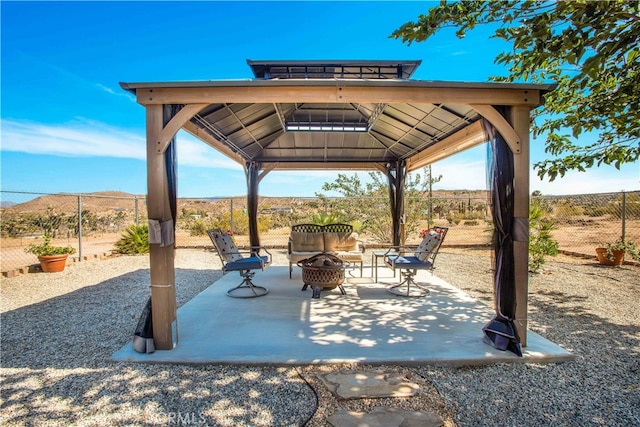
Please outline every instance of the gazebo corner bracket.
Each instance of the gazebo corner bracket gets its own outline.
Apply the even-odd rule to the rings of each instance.
[[[521,144],[520,137],[511,125],[493,106],[480,104],[469,104],[470,107],[474,109],[495,127],[504,139],[509,147],[513,154],[519,154],[521,151]]]
[[[157,140],[157,153],[162,155],[166,151],[173,138],[180,129],[196,114],[210,104],[199,103],[194,104],[185,104],[170,120],[163,128]]]

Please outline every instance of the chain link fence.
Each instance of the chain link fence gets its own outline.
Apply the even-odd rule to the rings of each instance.
[[[118,238],[129,225],[146,221],[147,214],[144,196],[133,196],[127,193],[110,192],[98,195],[88,194],[55,194],[2,191],[0,249],[1,272],[37,264],[38,260],[34,255],[24,252],[30,244],[42,244],[45,234],[50,236],[52,245],[73,247],[77,252],[69,258],[73,261],[81,261],[111,253]]]
[[[114,192],[95,194],[50,194],[2,191],[1,224],[1,272],[36,264],[38,259],[24,251],[31,244],[40,244],[45,234],[52,235],[52,244],[75,247],[74,261],[82,261],[110,253],[123,230],[132,224],[147,224],[146,197]],[[620,192],[615,193],[536,197],[555,223],[553,235],[563,251],[594,256],[594,248],[621,238],[640,243],[640,192]],[[267,247],[283,249],[287,245],[291,224],[329,221],[350,223],[369,247],[379,247],[389,243],[391,238],[391,221],[388,197],[354,198],[259,197],[258,221],[261,243]],[[407,198],[402,231],[407,244],[419,244],[421,230],[434,225],[451,227],[444,246],[487,246],[491,238],[492,225],[486,192],[468,192],[460,191],[441,196],[436,191],[432,197]],[[181,247],[212,247],[205,230],[219,228],[232,231],[239,246],[249,246],[246,197],[212,198],[179,198],[178,203],[178,217],[176,231],[176,246]]]
[[[609,193],[535,197],[549,214],[555,224],[552,232],[553,238],[559,242],[560,250],[571,253],[595,256],[595,248],[623,239],[640,245],[640,191]]]

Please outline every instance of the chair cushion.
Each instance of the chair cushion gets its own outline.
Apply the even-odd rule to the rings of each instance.
[[[324,234],[324,247],[326,252],[345,251],[345,252],[352,251],[358,251],[358,245],[357,236],[355,233],[345,232],[328,232]]]
[[[225,262],[229,263],[243,258],[235,244],[231,236],[225,232],[219,232],[215,231],[217,232],[212,233],[215,240],[216,246]]]
[[[323,233],[291,232],[291,250],[294,252],[324,252],[324,242]]]
[[[264,269],[265,264],[268,264],[268,257],[264,256],[259,257],[253,256],[254,257],[242,258],[233,262],[228,263],[223,267],[227,271],[247,270]]]
[[[431,269],[433,265],[430,261],[423,261],[414,256],[388,256],[386,262],[395,268],[418,269]]]
[[[417,249],[415,253],[415,257],[422,261],[426,261],[432,252],[438,245],[442,237],[441,234],[433,230],[429,230]]]

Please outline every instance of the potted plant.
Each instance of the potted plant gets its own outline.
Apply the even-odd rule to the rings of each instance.
[[[25,252],[34,254],[38,257],[43,272],[59,272],[64,270],[66,263],[69,254],[75,253],[75,248],[68,246],[64,247],[51,245],[50,240],[50,236],[45,235],[43,242],[39,245],[31,244],[27,249],[26,247]]]
[[[619,266],[623,264],[625,255],[626,253],[636,260],[640,260],[640,250],[634,242],[623,239],[619,239],[614,243],[609,243],[604,247],[596,248],[596,255],[600,264],[606,265]]]

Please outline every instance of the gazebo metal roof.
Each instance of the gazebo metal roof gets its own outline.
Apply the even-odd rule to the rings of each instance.
[[[552,89],[552,85],[441,82],[408,80],[421,61],[248,61],[256,79],[165,83],[120,83],[123,88],[137,94],[140,104],[149,104],[163,94],[169,95],[177,90],[184,95],[175,103],[200,102],[205,99],[193,99],[192,94],[229,94],[228,98],[209,103],[194,115],[183,128],[240,163],[253,162],[272,165],[272,169],[380,169],[381,164],[405,160],[410,171],[435,160],[481,142],[479,120],[483,93],[491,93],[493,97],[509,96],[508,105],[513,105],[515,95],[522,104],[539,105],[541,95]],[[451,151],[436,149],[438,144],[465,129],[470,142]],[[455,98],[461,92],[473,91],[478,98],[478,106]],[[406,94],[412,94],[401,102],[393,101]],[[349,94],[358,94],[359,100],[351,101]],[[365,88],[374,95],[362,98]],[[306,90],[306,96],[288,95],[299,93]],[[508,94],[499,95],[508,88]],[[419,156],[427,149],[427,155]]]

